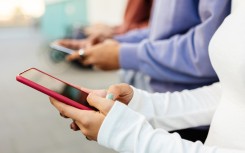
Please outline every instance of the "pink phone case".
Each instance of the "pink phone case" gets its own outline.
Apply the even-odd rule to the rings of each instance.
[[[68,98],[53,91],[32,81],[25,78],[19,75],[26,72],[32,69],[34,69],[38,71],[55,79],[60,81],[73,87],[79,90],[81,90],[80,89],[70,84],[63,81],[48,74],[35,68],[31,68],[21,73],[17,76],[16,75],[16,80],[24,84],[37,90],[54,98],[64,103],[80,109],[85,110],[92,110],[94,109],[85,106]],[[82,91],[86,93],[88,92]]]

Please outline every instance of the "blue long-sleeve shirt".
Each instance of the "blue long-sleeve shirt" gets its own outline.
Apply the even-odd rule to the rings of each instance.
[[[118,36],[115,39],[121,42],[120,55],[120,64],[122,69],[131,69],[145,73],[151,77],[151,85],[154,91],[164,92],[165,91],[172,91],[195,88],[203,85],[212,83],[218,80],[217,76],[213,69],[208,56],[208,46],[212,36],[224,19],[230,12],[231,0],[155,0],[150,26],[146,29],[132,31],[124,35]]]

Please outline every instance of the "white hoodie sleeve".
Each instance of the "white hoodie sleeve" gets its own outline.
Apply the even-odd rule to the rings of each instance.
[[[98,143],[106,147],[111,148],[119,152],[149,153],[244,153],[244,151],[241,151],[229,149],[225,149],[214,147],[209,147],[205,146],[200,142],[195,142],[195,143],[185,140],[181,139],[177,133],[171,134],[162,129],[154,129],[147,121],[143,115],[132,110],[125,105],[119,102],[115,102],[115,104],[107,115],[101,126],[98,136]]]
[[[138,89],[133,88],[134,92],[134,95],[128,106],[132,109],[144,115],[150,124],[155,128],[162,128],[168,131],[200,126],[209,125],[216,109],[219,103],[221,95],[221,88],[220,83],[216,83],[209,86],[205,86],[197,89],[191,90],[185,90],[181,92],[167,93],[156,93],[152,94]]]

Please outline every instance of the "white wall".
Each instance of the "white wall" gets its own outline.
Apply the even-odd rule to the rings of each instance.
[[[123,14],[125,9],[127,0],[87,0],[88,10],[88,18],[90,23],[97,23],[101,22],[106,23],[111,25],[115,25],[121,23],[123,18]]]

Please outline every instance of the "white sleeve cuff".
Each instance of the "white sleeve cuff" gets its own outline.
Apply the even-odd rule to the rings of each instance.
[[[195,143],[181,139],[179,135],[175,133],[171,135],[162,129],[154,129],[146,122],[144,117],[128,108],[127,106],[119,102],[115,102],[115,103],[103,122],[99,131],[98,138],[98,143],[108,148],[111,148],[119,152],[126,152],[149,153],[157,153],[161,152],[168,153],[178,152],[185,153],[202,153],[206,152],[211,153],[230,153],[228,152],[237,153],[243,153],[244,151],[225,149],[220,148],[203,146],[203,144],[197,141]]]
[[[100,128],[98,135],[98,143],[108,148],[111,148],[118,151],[123,152],[132,152],[134,144],[133,139],[134,135],[131,133],[136,124],[141,121],[144,120],[144,117],[128,108],[127,106],[120,102],[116,101],[110,111],[107,115]]]

